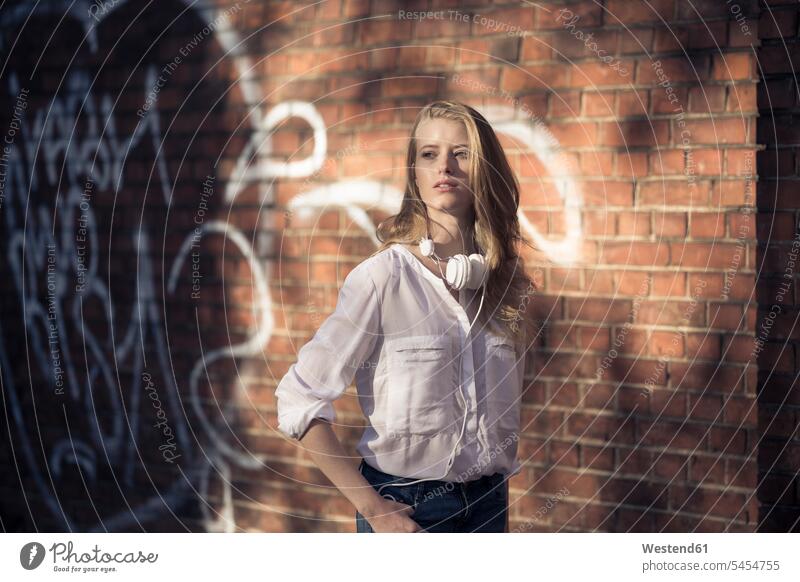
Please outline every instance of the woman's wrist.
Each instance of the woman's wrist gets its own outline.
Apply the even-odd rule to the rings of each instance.
[[[350,499],[358,512],[365,517],[370,517],[375,513],[375,509],[383,499],[370,485],[369,487],[353,495]]]

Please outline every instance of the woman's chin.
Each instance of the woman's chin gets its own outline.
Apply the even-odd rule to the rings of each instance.
[[[431,194],[425,202],[431,208],[446,212],[459,212],[470,206],[472,202],[470,193],[462,192],[458,190],[441,192],[437,191]]]

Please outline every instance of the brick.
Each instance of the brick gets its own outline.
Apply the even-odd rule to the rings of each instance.
[[[756,30],[755,29],[756,24],[754,20],[746,18],[742,24],[733,20],[728,23],[729,32],[728,39],[728,46],[732,48],[735,47],[747,47],[751,46],[755,39]]]
[[[660,325],[673,326],[677,325],[698,326],[703,324],[705,319],[703,305],[693,304],[689,301],[674,301],[655,300],[642,302],[637,317],[637,323],[653,325]]]
[[[686,339],[686,349],[688,354],[691,354],[691,357],[699,359],[708,359],[715,360],[720,358],[721,350],[721,340],[719,335],[711,333],[688,333]]]
[[[649,273],[637,271],[622,270],[616,274],[616,292],[625,295],[638,296],[642,297],[648,294],[651,284],[651,278]]]
[[[747,431],[740,429],[714,426],[710,428],[708,435],[709,450],[716,452],[725,452],[729,454],[746,454]]]
[[[683,421],[671,421],[663,420],[653,421],[642,419],[637,427],[637,433],[641,433],[641,443],[646,446],[656,446],[668,450],[693,450],[698,449],[702,450],[707,439],[707,432],[704,426]]]
[[[609,0],[606,9],[614,21],[618,20],[629,25],[647,22],[661,22],[662,20],[670,20],[674,13],[674,4],[673,0],[654,0],[647,2],[643,0]]]
[[[613,174],[613,166],[614,156],[612,152],[599,152],[595,151],[581,154],[581,161],[580,165],[582,173],[586,176],[607,176]]]
[[[578,299],[569,298],[567,302],[568,317],[573,317],[578,320],[583,320],[597,322],[602,321],[609,322],[623,322],[628,320],[631,308],[630,302],[626,300],[616,300],[585,298]]]
[[[474,25],[470,29],[470,23],[459,19],[443,18],[445,19],[428,19],[416,21],[413,33],[415,38],[421,39],[436,38],[443,38],[477,36],[481,34],[480,27]]]
[[[712,78],[716,80],[724,81],[743,80],[754,78],[755,66],[755,61],[751,53],[749,52],[736,53],[718,54],[713,55],[712,70]]]
[[[689,42],[689,37],[688,28],[684,26],[676,24],[669,27],[658,27],[654,32],[653,51],[656,53],[663,53],[668,52],[681,51],[685,49]]]
[[[758,35],[760,39],[765,39],[785,37],[790,37],[796,35],[797,25],[797,12],[792,10],[777,11],[769,10],[765,10],[760,16],[758,23]]]
[[[708,150],[692,150],[687,161],[687,171],[691,168],[693,169],[692,174],[697,175],[714,175],[719,176],[722,172],[722,160],[723,154],[722,150],[716,149]]]
[[[695,238],[711,238],[716,239],[724,237],[726,232],[726,215],[723,213],[704,213],[694,212],[689,215],[690,223],[690,235]]]
[[[685,273],[677,272],[668,272],[664,273],[654,273],[652,279],[652,286],[651,295],[655,297],[674,297],[686,295],[686,285],[687,277]]]
[[[756,157],[757,172],[763,176],[761,182],[767,184],[776,177],[780,177],[791,176],[795,174],[795,153],[789,150],[767,150],[758,153]]]
[[[395,44],[399,41],[407,41],[411,40],[412,21],[408,20],[361,20],[360,42],[364,46],[373,46],[381,44]]]
[[[747,193],[749,188],[752,193],[752,187],[746,180],[725,180],[717,183],[715,187],[711,189],[711,204],[715,206],[743,206],[747,201]],[[750,194],[751,198],[754,195]]]
[[[581,96],[579,92],[575,91],[562,91],[557,94],[550,95],[549,104],[549,115],[552,117],[578,117],[581,113],[580,100]]]
[[[758,420],[757,416],[758,404],[754,398],[748,397],[730,396],[725,399],[723,406],[723,422],[731,424],[743,424],[756,429]]]
[[[634,436],[632,422],[623,418],[604,415],[590,414],[578,410],[572,412],[566,420],[566,430],[568,435],[578,436],[584,439],[594,439],[606,441],[613,438],[615,443],[626,443],[633,444]]]
[[[706,78],[706,62],[704,57],[689,61],[685,58],[641,59],[637,64],[637,71],[636,82],[640,84],[649,84],[656,85],[662,83],[665,79],[671,86],[685,82],[696,82]]]
[[[563,123],[554,123],[549,126],[550,131],[562,147],[572,147],[591,146],[596,144],[597,140],[597,128],[595,124],[586,122],[567,122]]]
[[[618,152],[617,156],[616,175],[620,176],[639,177],[645,176],[648,172],[647,163],[647,154],[643,152]]]
[[[497,29],[492,27],[490,20],[507,25],[509,28],[515,26],[527,31],[534,29],[535,11],[535,7],[522,5],[524,6],[516,8],[503,8],[495,9],[490,12],[478,12],[475,18],[471,19],[472,23],[471,34],[475,36],[486,34],[497,34]],[[436,33],[436,27],[434,26],[434,33],[430,36],[442,37],[442,33]],[[435,25],[437,21],[429,21]]]
[[[537,28],[546,30],[563,28],[565,23],[573,20],[576,15],[578,18],[576,26],[588,28],[599,26],[601,24],[603,12],[602,6],[589,3],[581,3],[568,6],[564,6],[559,3],[555,4],[547,3],[537,3],[536,24]]]
[[[673,87],[673,96],[660,87],[651,88],[650,94],[651,110],[653,114],[663,114],[676,115],[685,110],[688,106],[688,87]]]
[[[787,47],[779,45],[773,46],[762,46],[759,50],[759,61],[763,74],[770,76],[779,74],[790,75],[794,69],[794,65],[797,61],[797,56],[800,52],[800,48],[796,45],[790,45]]]
[[[520,59],[522,63],[527,63],[533,61],[541,61],[550,60],[552,55],[552,48],[549,43],[545,41],[537,35],[529,36],[522,39],[522,46]]]
[[[602,269],[603,270],[585,271],[585,290],[588,292],[594,292],[600,294],[610,294],[614,291],[613,274],[610,270]]]
[[[673,237],[682,237],[686,234],[687,224],[687,214],[678,212],[654,212],[654,232],[658,238]]]
[[[680,242],[670,243],[670,250],[674,261],[679,261],[680,266],[686,266],[710,268],[731,268],[737,264],[736,256],[741,254],[741,250],[736,244],[716,242],[710,243]]]
[[[651,231],[650,222],[650,212],[622,212],[618,214],[617,225],[617,232],[619,235],[638,236],[645,236],[649,235]]]
[[[757,86],[754,84],[737,84],[728,88],[728,99],[726,111],[733,112],[748,113],[755,112],[757,108]]]
[[[644,90],[634,91],[619,91],[617,94],[617,103],[616,110],[618,116],[647,116],[649,109],[649,92]]]
[[[725,144],[739,144],[744,142],[747,130],[747,126],[742,122],[741,118],[737,119],[733,118],[719,118],[715,120],[685,120],[685,129],[690,133],[690,140],[693,145],[708,144],[714,145]]]
[[[612,85],[610,86],[627,84],[631,76],[629,72],[633,67],[632,62],[621,61],[615,68],[604,62],[600,61],[598,62],[582,62],[572,66],[570,84],[574,87],[579,87],[588,86],[594,88],[599,86]],[[626,70],[629,73],[623,75]]]
[[[698,513],[709,515],[730,516],[736,514],[745,504],[745,495],[725,490],[716,490],[680,485],[672,485],[669,492],[670,504],[676,510],[689,511],[689,507]]]
[[[629,121],[631,122],[599,123],[597,145],[634,147],[641,146],[651,146],[667,143],[669,138],[669,126],[667,121]]]
[[[406,77],[395,79],[384,79],[381,84],[383,96],[388,97],[395,97],[430,94],[435,91],[438,82],[437,79],[422,77],[416,77],[410,78]]]
[[[689,88],[689,111],[693,113],[706,113],[708,114],[725,110],[726,87],[717,85],[706,84]]]
[[[504,91],[511,93],[536,90],[551,90],[555,88],[562,88],[568,86],[572,68],[561,65],[546,65],[542,64],[503,70],[502,79],[500,87]]]
[[[653,475],[661,480],[678,481],[682,481],[686,480],[688,471],[688,460],[685,456],[666,453],[662,453],[657,457],[657,461],[654,465]]]
[[[651,52],[651,48],[653,43],[654,31],[650,28],[630,28],[620,38],[619,52],[624,55],[633,54],[645,54]]]
[[[613,92],[606,91],[602,92],[583,92],[582,97],[581,114],[590,117],[609,117],[614,115],[614,100],[615,96]]]
[[[650,153],[650,163],[653,173],[662,175],[679,174],[684,174],[686,154],[684,150],[661,150]]]
[[[706,206],[708,202],[707,183],[691,183],[685,180],[666,180],[646,182],[641,185],[638,200],[639,204],[646,205],[677,206]]]
[[[688,26],[689,39],[688,48],[693,49],[716,49],[726,46],[728,29],[727,22],[723,21],[705,21],[701,23]]]
[[[669,418],[684,419],[687,414],[687,397],[684,392],[657,388],[650,391],[647,397],[649,413],[658,418]]]
[[[490,41],[482,39],[471,39],[467,40],[463,40],[457,43],[459,59],[461,65],[476,64],[487,64],[490,60]]]
[[[729,175],[744,176],[752,176],[756,171],[756,153],[751,149],[725,149],[726,167],[726,172]]]
[[[701,483],[723,485],[725,484],[725,458],[721,455],[707,455],[700,453],[690,456],[689,469],[689,481],[697,484]]]
[[[608,447],[600,447],[589,445],[580,445],[581,462],[580,466],[597,471],[611,471],[614,467],[614,450]]]
[[[601,261],[605,264],[632,265],[646,266],[659,265],[666,265],[669,261],[669,249],[668,245],[659,243],[631,242],[629,243],[608,243],[604,245],[601,250]]]

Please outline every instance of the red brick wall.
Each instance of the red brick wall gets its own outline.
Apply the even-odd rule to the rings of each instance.
[[[511,528],[520,531],[748,531],[797,528],[797,446],[784,448],[797,424],[793,371],[790,312],[783,312],[756,360],[758,326],[780,279],[796,223],[783,178],[796,176],[790,131],[796,91],[779,41],[797,39],[795,8],[771,3],[784,16],[776,26],[754,0],[735,3],[618,0],[494,4],[437,1],[442,17],[413,18],[398,12],[432,9],[423,3],[329,1],[314,7],[272,2],[161,3],[143,10],[137,2],[119,2],[105,13],[85,16],[97,24],[91,42],[80,45],[87,21],[71,17],[48,49],[40,45],[59,20],[42,10],[27,24],[37,29],[10,53],[18,86],[3,86],[2,128],[9,128],[20,87],[30,89],[10,168],[34,169],[39,181],[8,181],[2,207],[3,255],[24,262],[2,286],[3,431],[13,436],[0,461],[13,469],[0,476],[0,514],[5,529],[354,531],[354,511],[297,445],[276,432],[274,389],[300,348],[335,306],[339,281],[376,246],[365,229],[389,215],[379,187],[402,190],[407,132],[419,108],[434,98],[457,98],[491,113],[523,189],[521,211],[543,250],[525,257],[541,288],[531,305],[543,328],[527,373],[520,454],[525,469],[511,481]],[[74,289],[81,200],[65,193],[86,191],[87,153],[96,140],[104,165],[88,195],[96,238],[96,293],[81,303]],[[70,288],[56,292],[61,355],[72,361],[75,381],[58,393],[47,336],[47,228],[57,231],[55,269]],[[363,422],[352,388],[337,402],[338,434],[352,451]],[[777,137],[765,125],[766,87],[779,98]],[[39,126],[53,100],[65,111]],[[51,127],[52,141],[36,146],[42,127]],[[13,33],[26,20],[7,18],[3,26]],[[23,297],[45,314],[23,312]],[[768,275],[754,285],[762,257]],[[164,79],[155,99],[148,101],[160,73]]]

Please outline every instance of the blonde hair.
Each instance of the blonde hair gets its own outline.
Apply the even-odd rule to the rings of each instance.
[[[417,154],[416,130],[423,121],[435,119],[455,120],[463,123],[467,133],[470,152],[468,173],[470,186],[475,198],[472,233],[463,233],[466,239],[472,234],[479,251],[485,256],[489,274],[486,286],[484,304],[475,326],[486,326],[493,320],[497,330],[524,350],[528,349],[537,332],[529,311],[525,313],[527,305],[536,289],[535,283],[527,274],[517,248],[518,243],[536,248],[521,235],[517,213],[519,205],[519,185],[496,135],[487,120],[475,109],[463,103],[447,100],[438,100],[428,104],[420,110],[411,129],[406,158],[407,176],[404,195],[400,211],[384,220],[377,226],[377,236],[381,243],[375,254],[396,243],[416,244],[426,235],[429,218],[426,206],[416,185],[414,166]]]

